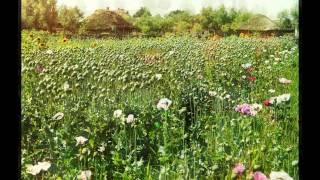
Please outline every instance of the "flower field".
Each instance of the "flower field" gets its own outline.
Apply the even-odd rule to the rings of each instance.
[[[23,179],[177,179],[253,179],[257,180],[282,178],[287,179],[298,179],[298,137],[299,133],[298,104],[298,45],[293,37],[276,37],[267,39],[228,37],[213,41],[196,39],[189,37],[149,38],[134,38],[122,40],[108,40],[65,38],[60,36],[31,31],[23,31],[21,60],[22,82],[21,92],[22,108],[21,130],[22,136],[22,158],[21,175]]]

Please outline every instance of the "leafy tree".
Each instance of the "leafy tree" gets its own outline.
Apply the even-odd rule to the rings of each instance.
[[[208,8],[202,8],[201,12],[200,15],[201,13],[200,19],[200,23],[203,29],[210,31],[214,31],[212,30],[217,29],[217,25],[216,22],[213,21],[214,17],[214,12],[212,8],[210,7],[206,7]]]
[[[289,29],[293,28],[292,18],[291,18],[289,13],[288,10],[283,10],[285,11],[281,11],[278,15],[279,23],[280,27],[285,29]]]
[[[152,15],[149,10],[145,7],[142,7],[132,16],[136,18],[146,16],[152,16]]]
[[[29,28],[42,29],[47,30],[51,32],[54,31],[54,28],[57,24],[57,18],[58,16],[56,6],[56,0],[23,0],[22,3],[22,27],[25,28]]]
[[[73,33],[77,32],[80,26],[80,21],[83,17],[83,12],[77,7],[69,8],[65,6],[61,6],[59,9],[59,17],[58,15],[59,22],[65,30]]]
[[[246,11],[240,11],[242,10],[238,11],[236,15],[235,16],[234,18],[233,16],[233,20],[230,27],[232,30],[236,30],[238,28],[244,23],[248,21],[251,17],[253,17],[254,14],[251,13]]]

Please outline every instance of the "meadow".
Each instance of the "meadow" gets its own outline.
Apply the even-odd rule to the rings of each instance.
[[[281,175],[286,179],[298,179],[298,141],[299,137],[298,98],[298,46],[296,40],[290,36],[263,38],[238,37],[232,36],[214,40],[206,40],[186,37],[111,39],[93,39],[65,38],[61,35],[54,35],[32,31],[22,31],[21,70],[22,74],[21,95],[22,107],[21,122],[21,153],[22,158],[21,171],[22,179],[130,179],[257,179],[274,179]]]

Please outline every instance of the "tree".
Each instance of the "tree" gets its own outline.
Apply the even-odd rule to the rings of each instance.
[[[279,23],[280,27],[286,29],[290,29],[294,27],[292,22],[292,18],[291,18],[289,13],[288,10],[283,10],[285,11],[281,11],[278,15]]]
[[[249,12],[245,11],[243,11],[239,10],[235,16],[234,16],[230,27],[232,30],[236,30],[238,28],[244,23],[248,21],[252,16],[253,18],[253,14]]]
[[[68,31],[74,33],[78,31],[80,27],[80,21],[83,17],[83,12],[77,7],[69,8],[65,6],[61,6],[59,9],[59,17],[58,15],[59,23],[61,24],[65,31]]]
[[[176,11],[171,11],[167,16],[166,14],[165,19],[169,22],[170,26],[170,31],[173,32],[179,33],[186,32],[190,30],[192,26],[192,22],[193,20],[192,16],[188,11],[180,10],[174,10]]]
[[[142,7],[132,16],[136,18],[146,16],[152,16],[149,10],[145,7]]]
[[[44,29],[49,31],[52,32],[57,24],[57,15],[56,4],[56,0],[23,0],[22,3],[22,26],[23,28],[27,28]]]
[[[201,13],[200,23],[203,29],[210,31],[212,31],[217,28],[217,24],[213,21],[214,17],[214,12],[212,8],[210,7],[206,7],[208,8],[202,8],[201,12],[200,15]]]

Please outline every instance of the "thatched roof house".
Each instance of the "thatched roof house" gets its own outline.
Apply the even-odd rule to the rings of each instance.
[[[259,14],[251,18],[245,23],[240,26],[237,30],[237,32],[242,33],[248,34],[256,32],[260,33],[263,35],[269,35],[273,34],[278,35],[289,32],[293,32],[293,29],[283,29],[279,27],[278,23],[277,23],[266,16],[264,15]]]
[[[85,19],[85,27],[86,31],[93,33],[115,33],[119,34],[128,33],[132,32],[135,28],[132,24],[125,20],[122,16],[115,12],[107,9],[98,9],[91,15]]]

